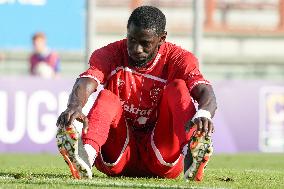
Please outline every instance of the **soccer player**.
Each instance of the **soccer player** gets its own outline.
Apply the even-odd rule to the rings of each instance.
[[[212,87],[208,81],[204,79],[198,68],[198,62],[194,55],[178,46],[166,41],[167,32],[165,31],[166,19],[164,14],[157,8],[150,6],[142,6],[135,9],[129,18],[127,25],[127,38],[113,43],[94,51],[89,61],[90,67],[76,80],[68,102],[67,108],[59,117],[57,123],[58,128],[57,137],[57,142],[59,150],[69,167],[74,178],[92,178],[92,167],[94,166],[100,171],[110,176],[148,177],[177,178],[183,170],[185,179],[202,181],[204,168],[207,163],[212,152],[211,135],[213,128],[212,118],[216,109],[216,100]],[[82,113],[82,109],[91,93],[95,92],[99,84],[103,84],[105,89],[101,91],[87,116]],[[83,122],[82,137],[72,123],[76,119]]]

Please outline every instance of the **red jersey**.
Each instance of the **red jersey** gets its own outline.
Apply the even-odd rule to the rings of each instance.
[[[145,67],[141,68],[132,67],[128,62],[127,39],[126,39],[109,44],[93,52],[89,62],[90,68],[80,75],[80,77],[89,77],[94,79],[105,86],[105,88],[111,91],[120,98],[125,117],[128,125],[136,128],[151,127],[155,125],[157,120],[159,111],[158,107],[165,85],[175,79],[181,79],[185,81],[188,87],[190,92],[193,87],[199,83],[210,83],[204,79],[198,68],[198,62],[193,54],[171,43],[167,42],[160,46],[159,50],[155,58],[148,63]]]

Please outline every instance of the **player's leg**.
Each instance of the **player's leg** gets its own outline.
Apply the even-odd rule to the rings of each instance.
[[[159,150],[161,154],[166,162],[174,162],[180,155],[180,148],[186,144],[190,137],[190,133],[185,133],[185,125],[188,120],[196,113],[196,110],[193,103],[187,87],[183,80],[175,80],[168,84],[165,89],[163,94],[162,101],[160,105],[160,112],[158,121],[154,131],[154,136],[153,138],[156,146]]]
[[[160,110],[158,121],[152,133],[151,140],[151,147],[154,152],[153,161],[157,161],[153,167],[150,164],[149,168],[156,172],[158,176],[170,178],[174,178],[180,175],[183,169],[183,158],[181,155],[181,150],[184,145],[186,145],[189,140],[192,133],[185,133],[185,125],[188,120],[194,115],[196,111],[187,87],[183,80],[175,80],[168,84],[164,90],[160,106],[159,108]]]
[[[193,163],[197,157],[192,158],[191,153],[191,149],[187,150],[188,145],[190,138],[196,139],[196,136],[192,137],[195,130],[195,127],[190,128],[189,132],[185,132],[185,125],[187,121],[191,119],[194,115],[196,111],[187,87],[183,80],[175,80],[167,85],[163,94],[162,101],[160,105],[160,113],[159,117],[158,122],[152,134],[151,145],[158,160],[160,167],[159,170],[157,167],[153,169],[158,170],[159,176],[171,178],[175,178],[182,172],[183,168],[185,168],[185,172]],[[204,142],[198,139],[197,144],[193,150],[194,154],[199,150],[204,152]],[[194,167],[196,172],[200,172],[202,177],[204,166],[197,164],[199,165]],[[183,166],[183,156],[181,156],[182,151],[185,156],[185,164],[188,167],[184,167]],[[203,156],[201,160],[204,161]]]
[[[95,163],[96,168],[102,172],[108,175],[115,175],[120,174],[124,167],[127,162],[127,156],[130,152],[128,144],[129,139],[129,135],[124,116],[123,115],[123,111],[119,97],[115,95],[115,94],[108,90],[103,90],[99,95],[95,103],[91,109],[88,115],[89,123],[89,128],[87,134],[82,136],[84,145],[89,145],[93,147],[97,152],[97,157]]]

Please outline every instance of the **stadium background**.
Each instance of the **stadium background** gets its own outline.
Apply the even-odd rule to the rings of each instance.
[[[57,116],[65,109],[68,96],[76,77],[87,67],[88,50],[86,46],[93,50],[114,41],[125,37],[127,19],[132,9],[141,3],[159,6],[165,13],[168,20],[167,24],[168,40],[192,51],[193,47],[192,30],[194,16],[192,0],[150,0],[138,1],[122,0],[118,1],[104,0],[89,1],[77,0],[0,0],[0,124],[0,153],[16,152],[39,153],[44,152],[57,153],[55,138],[56,129],[55,124]],[[215,153],[264,152],[284,152],[284,146],[284,9],[283,0],[205,0],[204,30],[201,50],[202,70],[205,76],[212,82],[215,89],[219,108],[214,119],[216,130],[214,137]],[[30,77],[28,73],[28,56],[31,51],[31,35],[37,31],[42,31],[47,34],[49,47],[60,53],[62,64],[61,77],[56,79],[43,79]],[[91,21],[91,33],[87,33],[87,16]],[[86,10],[92,10],[91,14],[87,14]],[[90,106],[95,95],[90,98]]]

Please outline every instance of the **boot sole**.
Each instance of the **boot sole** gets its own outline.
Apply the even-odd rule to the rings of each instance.
[[[191,165],[185,173],[184,176],[186,180],[191,180],[200,181],[203,179],[204,169],[206,166],[209,160],[209,159],[213,152],[213,148],[211,144],[211,139],[205,139],[204,135],[200,137],[194,137],[196,138],[194,142],[192,143],[190,143],[189,147],[192,155],[192,159],[193,161]]]
[[[78,140],[79,134],[74,127],[69,127],[65,130],[66,129],[58,129],[57,136],[56,134],[57,141],[57,145],[60,153],[63,157],[69,168],[74,179],[90,179],[92,178],[92,174],[91,170],[87,164],[78,156]]]

